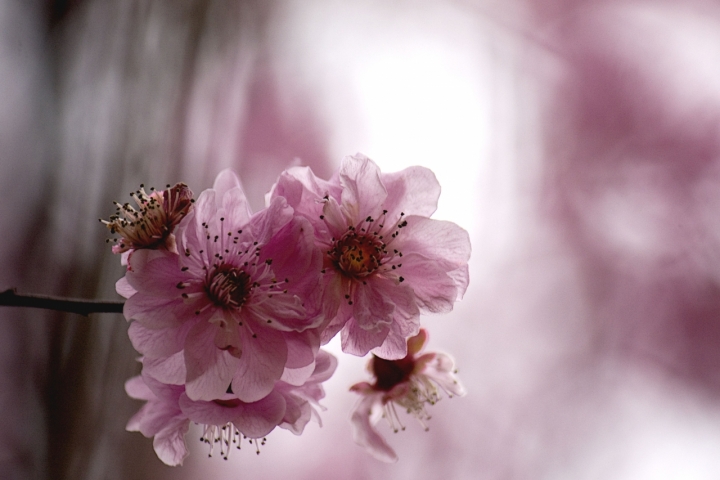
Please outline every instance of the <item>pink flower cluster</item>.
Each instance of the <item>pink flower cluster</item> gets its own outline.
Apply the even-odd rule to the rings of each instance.
[[[129,422],[128,428],[153,437],[156,453],[166,464],[179,465],[188,452],[183,439],[191,421],[205,426],[205,441],[218,444],[225,458],[230,444],[244,437],[256,444],[277,426],[299,434],[312,416],[319,418],[317,409],[324,394],[322,383],[332,375],[337,360],[319,348],[340,333],[343,352],[361,356],[371,352],[378,361],[405,362],[416,354],[421,312],[448,312],[467,289],[470,244],[467,232],[455,224],[429,218],[436,208],[440,187],[431,170],[415,166],[397,173],[383,174],[371,160],[359,154],[344,158],[338,172],[329,180],[318,179],[308,167],[295,167],[283,172],[267,197],[266,208],[252,214],[238,178],[229,169],[219,174],[213,187],[201,193],[195,201],[184,183],[148,195],[142,188],[133,195],[138,208],[118,204],[118,213],[105,223],[112,232],[121,235],[112,251],[122,254],[128,271],[117,283],[117,291],[127,299],[124,309],[132,344],[142,355],[142,375],[127,382],[128,395],[148,402]],[[357,420],[377,399],[377,385],[353,389],[367,396],[353,416],[355,425],[370,425]],[[407,389],[387,397],[402,405],[404,395],[414,406]],[[378,441],[360,441],[373,452],[378,450]],[[413,378],[422,378],[421,370],[413,371]],[[430,361],[418,360],[424,367]]]

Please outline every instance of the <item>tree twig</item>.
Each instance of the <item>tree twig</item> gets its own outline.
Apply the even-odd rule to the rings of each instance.
[[[122,313],[124,302],[102,301],[75,299],[41,295],[19,295],[13,287],[0,293],[0,306],[9,306],[39,308],[80,314],[87,317],[90,313]]]

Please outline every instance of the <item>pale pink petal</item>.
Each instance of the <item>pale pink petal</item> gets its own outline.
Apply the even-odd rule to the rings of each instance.
[[[143,372],[146,373],[164,384],[168,384],[181,385],[185,383],[187,376],[184,353],[185,352],[180,351],[168,357],[156,358],[143,357]]]
[[[320,345],[319,336],[319,332],[314,330],[312,331],[307,330],[303,332],[287,332],[283,334],[287,347],[288,352],[285,367],[294,369],[301,368],[314,363],[316,354]]]
[[[388,194],[383,207],[388,210],[388,218],[397,218],[402,211],[406,215],[418,215],[428,217],[435,212],[441,189],[434,173],[425,167],[413,166],[398,172],[381,174],[381,179],[384,184]]]
[[[371,350],[379,346],[383,343],[389,332],[389,327],[384,325],[375,330],[367,330],[359,327],[354,319],[350,319],[345,325],[341,331],[341,339],[342,351],[346,353],[358,356],[364,356]]]
[[[418,216],[409,216],[405,218],[408,223],[392,244],[392,248],[398,249],[405,255],[412,253],[418,253],[432,259],[441,259],[459,267],[467,263],[470,257],[471,247],[468,232],[452,222],[436,220]]]
[[[280,379],[281,381],[294,386],[300,386],[304,384],[309,378],[313,373],[315,369],[315,364],[314,362],[304,367],[296,368],[285,368],[282,376]]]
[[[248,225],[244,229],[251,238],[263,245],[269,242],[274,235],[289,222],[293,219],[293,210],[286,202],[284,198],[278,197],[272,200],[270,205],[265,209],[255,214]]]
[[[242,351],[242,357],[235,370],[232,379],[232,390],[239,399],[245,402],[253,402],[259,400],[268,394],[274,388],[274,382],[281,378],[287,358],[287,346],[283,333],[276,330],[253,325],[254,337],[249,335],[243,336]]]
[[[389,360],[398,360],[404,358],[407,354],[407,349],[406,336],[400,335],[391,328],[391,329],[381,346],[378,347],[372,350],[373,354],[381,358]]]
[[[181,351],[184,347],[186,337],[195,322],[186,322],[178,327],[174,328],[151,329],[136,321],[131,323],[128,330],[128,334],[135,350],[144,355],[154,357],[167,357]]]
[[[231,422],[245,435],[252,438],[257,438],[268,434],[281,422],[285,412],[286,405],[284,397],[279,392],[271,391],[268,395],[256,402],[246,403],[233,398],[229,395],[225,395],[218,401],[194,401],[185,395],[181,395],[179,402],[183,413],[192,421],[203,424],[221,426]]]
[[[434,381],[449,394],[459,396],[465,395],[465,389],[455,376],[455,367],[453,359],[444,353],[437,353],[432,361],[426,365],[423,374]]]
[[[131,287],[126,278],[127,277],[121,277],[116,283],[115,287],[118,294],[127,299],[134,295],[137,291],[132,287]]]
[[[182,465],[184,459],[189,453],[184,438],[189,429],[189,420],[181,417],[176,417],[169,421],[166,427],[154,436],[153,445],[155,451],[159,459],[164,463],[170,466]]]
[[[355,442],[366,449],[372,456],[381,461],[388,463],[392,463],[397,462],[398,458],[395,452],[377,431],[371,421],[371,417],[374,409],[382,408],[381,405],[380,394],[376,395],[370,395],[362,398],[352,413],[351,417],[353,436]]]
[[[379,215],[383,203],[387,196],[387,192],[380,178],[380,170],[374,162],[360,153],[343,158],[339,172],[340,183],[344,187],[341,198],[341,204],[347,218],[358,221],[369,215]]]
[[[138,375],[127,380],[125,384],[125,391],[131,398],[141,400],[149,400],[155,397],[151,389],[147,386],[142,377]]]
[[[227,391],[240,360],[215,346],[215,327],[206,323],[199,323],[192,328],[187,337],[184,353],[187,372],[186,387],[186,393],[192,400],[210,400],[221,397]]]
[[[445,262],[425,257],[414,252],[403,256],[402,275],[406,284],[413,289],[418,306],[426,311],[437,313],[445,313],[452,310],[455,302],[463,291],[467,284],[459,287],[455,279],[446,272],[450,266]],[[465,266],[458,270],[467,270]]]
[[[390,292],[388,291],[400,286],[392,283],[379,276],[375,276],[368,279],[366,285],[358,284],[354,296],[353,315],[359,327],[366,330],[377,330],[389,324],[393,321],[393,314],[395,310],[395,305],[385,294]]]

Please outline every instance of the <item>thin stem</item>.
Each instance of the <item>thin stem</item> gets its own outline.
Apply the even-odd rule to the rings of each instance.
[[[9,306],[39,308],[80,314],[87,317],[90,313],[122,313],[124,302],[101,301],[91,300],[74,299],[41,295],[18,295],[13,287],[0,293],[0,306]]]

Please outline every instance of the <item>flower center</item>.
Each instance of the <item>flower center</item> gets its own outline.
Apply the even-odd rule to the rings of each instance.
[[[388,360],[373,356],[372,363],[372,369],[376,379],[375,388],[384,391],[388,391],[399,384],[408,381],[415,367],[415,362],[410,354],[404,358],[397,360]]]
[[[137,205],[137,209],[128,203],[121,205],[115,201],[117,212],[107,221],[101,220],[113,234],[119,234],[122,238],[113,240],[119,243],[113,247],[114,253],[121,253],[130,249],[149,248],[154,248],[166,241],[168,237],[175,227],[190,210],[192,203],[192,191],[184,184],[180,183],[161,191],[156,191],[152,188],[150,195],[142,187],[131,195]]]
[[[249,297],[253,287],[250,276],[242,270],[226,264],[222,264],[217,266],[213,275],[206,287],[206,292],[211,301],[220,307],[227,308],[240,308],[245,304]]]
[[[332,249],[328,253],[334,264],[338,268],[350,277],[363,277],[372,273],[380,267],[383,258],[386,252],[384,243],[371,235],[365,234],[359,234],[354,230],[350,230],[339,240],[334,245]]]

